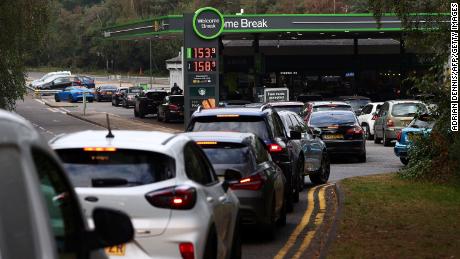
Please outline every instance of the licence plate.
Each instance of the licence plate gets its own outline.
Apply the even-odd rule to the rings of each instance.
[[[327,135],[323,135],[323,139],[333,140],[334,139],[343,139],[343,135],[341,134],[325,134]]]
[[[112,94],[112,92],[106,92],[106,94]]]
[[[115,245],[117,246],[106,247],[105,250],[106,254],[110,256],[124,256],[126,251],[126,244]]]

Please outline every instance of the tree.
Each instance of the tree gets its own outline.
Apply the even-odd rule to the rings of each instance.
[[[48,22],[48,0],[2,0],[0,3],[0,67],[0,108],[6,109],[10,110],[14,108],[16,100],[23,97],[25,93],[25,69],[24,62],[28,52],[32,49],[37,47],[41,41],[43,33]]]
[[[430,53],[426,55],[419,55],[420,61],[428,65],[429,69],[423,73],[413,74],[406,79],[418,91],[422,94],[431,97],[424,101],[436,107],[433,114],[436,119],[436,124],[429,137],[421,141],[417,141],[411,148],[409,154],[409,164],[400,174],[405,177],[427,179],[437,181],[449,181],[460,178],[459,162],[460,158],[460,135],[450,130],[450,78],[446,72],[446,64],[448,60],[450,49],[450,24],[445,21],[451,19],[442,13],[450,13],[450,0],[421,0],[401,1],[379,0],[369,0],[370,9],[374,11],[376,18],[380,19],[383,12],[394,12],[399,16],[406,31],[404,37],[407,47],[414,49],[419,53]],[[433,13],[438,15],[427,16],[422,13]],[[423,23],[417,22],[424,19]]]

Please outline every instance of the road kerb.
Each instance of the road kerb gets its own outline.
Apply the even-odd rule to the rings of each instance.
[[[307,209],[302,218],[300,222],[289,237],[289,238],[286,243],[279,251],[275,256],[274,259],[281,259],[285,257],[285,256],[289,251],[295,244],[298,237],[302,231],[303,231],[310,221],[310,217],[312,216],[313,210],[315,206],[314,203],[314,193],[319,186],[317,186],[309,190],[307,199],[308,205]]]

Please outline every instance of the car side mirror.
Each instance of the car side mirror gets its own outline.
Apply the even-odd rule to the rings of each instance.
[[[134,236],[134,229],[130,217],[124,213],[120,211],[115,210],[106,208],[96,208],[93,212],[93,219],[95,228],[93,231],[89,231],[85,237],[88,247],[92,250],[98,249],[121,244],[126,243],[132,240]]]
[[[223,187],[225,192],[227,191],[230,185],[231,184],[238,181],[242,178],[242,174],[239,170],[235,169],[227,169],[224,174],[224,181],[222,187]]]
[[[301,132],[292,130],[290,132],[290,139],[297,140],[301,139],[302,135],[301,137]]]

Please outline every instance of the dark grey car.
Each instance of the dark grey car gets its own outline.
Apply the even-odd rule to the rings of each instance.
[[[306,126],[301,117],[297,113],[290,111],[279,111],[278,113],[281,118],[286,131],[288,134],[290,144],[294,147],[295,152],[299,157],[296,169],[302,178],[302,184],[304,176],[308,175],[313,184],[323,184],[327,182],[330,174],[330,162],[327,150],[326,145],[321,138],[313,133],[310,128]],[[294,133],[301,136],[296,137],[290,135]]]
[[[256,226],[269,238],[274,238],[275,224],[282,225],[286,225],[286,215],[284,191],[286,181],[283,173],[280,167],[273,162],[270,155],[266,149],[264,143],[255,134],[251,133],[219,132],[189,132],[191,133],[183,133],[197,142],[207,155],[220,179],[223,179],[225,172],[228,168],[232,168],[239,174],[234,181],[230,183],[230,188],[240,200],[240,215],[242,224]]]

